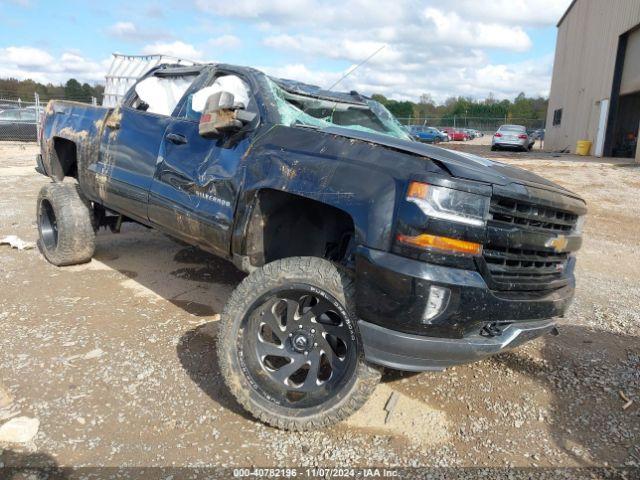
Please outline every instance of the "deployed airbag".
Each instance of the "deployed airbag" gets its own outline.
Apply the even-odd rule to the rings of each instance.
[[[152,113],[163,115],[171,115],[177,104],[193,81],[194,76],[184,77],[173,77],[161,78],[153,76],[143,80],[136,85],[135,92],[142,101],[149,105],[146,111]]]

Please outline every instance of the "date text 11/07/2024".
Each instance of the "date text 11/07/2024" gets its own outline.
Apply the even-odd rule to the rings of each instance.
[[[233,470],[233,478],[320,478],[324,479],[329,478],[400,478],[402,473],[399,469],[379,468],[329,468],[316,467],[312,468],[241,468]]]

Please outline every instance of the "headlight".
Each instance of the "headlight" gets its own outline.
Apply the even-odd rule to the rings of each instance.
[[[484,196],[443,187],[416,182],[410,182],[408,190],[406,200],[417,205],[425,215],[434,218],[475,226],[484,226],[488,210],[489,198]]]
[[[584,229],[584,225],[586,220],[586,215],[583,215],[579,217],[574,228],[574,233],[577,234],[582,234]]]

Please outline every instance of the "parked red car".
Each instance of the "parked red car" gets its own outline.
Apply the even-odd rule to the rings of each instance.
[[[469,138],[467,133],[461,130],[450,127],[446,127],[442,129],[442,130],[446,132],[449,136],[452,141],[465,141],[469,139]]]

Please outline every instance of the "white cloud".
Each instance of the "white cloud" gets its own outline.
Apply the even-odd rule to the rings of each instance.
[[[173,42],[156,42],[152,44],[144,46],[142,50],[142,54],[160,54],[172,56],[187,60],[200,60],[203,55],[202,51],[197,49],[193,45],[180,41],[175,41]]]
[[[397,0],[393,2],[386,0],[274,0],[267,2],[256,0],[236,0],[232,2],[223,2],[216,0],[195,0],[196,6],[202,11],[225,17],[252,19],[268,24],[285,25],[304,23],[322,27],[329,25],[359,25],[370,28],[387,26],[392,24],[399,25],[399,20],[404,20],[404,25],[412,25],[415,21],[416,13],[427,8],[437,8],[448,13],[456,12],[463,16],[479,21],[512,25],[554,25],[569,5],[572,0],[450,0],[446,2],[439,0]]]
[[[280,34],[282,35],[267,36],[264,40],[264,45],[283,50],[299,52],[311,57],[316,57],[320,56],[333,59],[342,59],[355,62],[359,62],[365,59],[384,46],[369,62],[374,63],[395,62],[400,60],[400,56],[393,46],[380,42],[364,40],[354,40],[336,37],[326,38],[304,35],[296,35]]]
[[[508,65],[490,64],[476,70],[471,80],[474,88],[481,92],[488,90],[500,92],[511,98],[521,92],[525,92],[531,95],[547,96],[549,92],[553,61],[553,55],[548,55],[541,58],[529,60]]]
[[[148,17],[160,19],[165,18],[165,13],[162,7],[158,5],[150,5],[145,8],[145,13]]]
[[[164,29],[159,29],[149,30],[141,29],[134,23],[130,21],[120,21],[108,27],[105,31],[109,36],[129,41],[147,41],[152,40],[167,39],[173,37]]]
[[[230,2],[213,0],[196,0],[196,4],[199,9],[218,15],[225,16],[247,18],[262,18],[266,17],[275,18],[287,18],[294,19],[300,16],[302,12],[308,11],[315,6],[315,0],[273,0],[269,2],[265,2],[260,0],[243,0]]]
[[[273,3],[254,0],[236,0],[232,3],[203,0],[195,0],[201,11],[224,17],[240,19],[263,33],[262,44],[286,56],[286,64],[266,69],[272,74],[301,80],[327,87],[345,72],[365,59],[383,45],[387,46],[339,85],[341,89],[354,89],[367,93],[379,92],[391,97],[417,99],[421,93],[429,93],[440,102],[452,95],[484,97],[491,91],[498,98],[510,97],[524,90],[528,94],[545,94],[549,89],[552,59],[546,57],[533,62],[513,61],[509,63],[489,60],[500,53],[521,54],[521,58],[540,57],[548,52],[534,52],[529,29],[555,25],[571,0],[423,0],[323,0],[277,0]],[[344,68],[340,71],[333,71],[325,65],[335,65],[340,60]]]
[[[137,27],[131,22],[118,22],[107,28],[107,33],[112,34],[110,35],[121,37],[126,36],[133,35],[137,33]]]
[[[511,98],[521,91],[531,95],[548,93],[553,56],[534,50],[530,34],[533,28],[553,26],[572,0],[396,0],[275,0],[268,2],[257,0],[236,0],[229,2],[210,0],[194,0],[202,14],[193,21],[193,29],[181,33],[198,32],[198,39],[172,38],[169,28],[152,29],[147,21],[141,22],[131,15],[104,28],[103,32],[115,39],[139,43],[126,53],[162,54],[201,61],[210,55],[221,57],[225,51],[242,49],[244,44],[250,44],[257,33],[263,46],[278,52],[274,59],[286,59],[262,69],[273,75],[296,79],[324,87],[330,86],[346,72],[384,45],[381,51],[336,87],[343,90],[354,89],[366,94],[381,93],[396,99],[418,99],[422,93],[429,93],[439,102],[454,94],[482,98],[492,91],[497,98]],[[56,82],[75,77],[83,81],[102,81],[109,64],[87,58],[83,53],[67,49],[57,53],[36,48],[16,45],[0,47],[0,75]],[[141,8],[146,18],[169,16],[169,10]],[[238,22],[253,34],[239,37],[236,27]],[[508,52],[507,58],[520,60],[498,61],[500,52]],[[233,28],[226,22],[234,18]]]
[[[207,42],[209,46],[213,47],[215,49],[234,49],[238,48],[243,44],[240,38],[234,35],[226,34],[218,37],[212,38]]]
[[[0,63],[13,64],[19,68],[39,68],[47,66],[54,62],[54,59],[51,55],[44,51],[33,47],[17,47],[11,46],[0,50]]]
[[[468,96],[476,98],[484,98],[491,92],[499,99],[508,98],[512,99],[523,90],[529,95],[548,96],[553,57],[549,55],[532,60],[510,64],[492,64],[485,61],[476,51],[458,64],[434,65],[421,65],[419,70],[396,69],[391,66],[387,68],[374,67],[366,65],[358,69],[342,81],[335,89],[344,91],[355,90],[365,94],[380,93],[390,98],[401,100],[409,99],[416,100],[424,93],[429,93],[438,102],[444,102],[449,96]],[[267,73],[277,77],[295,79],[327,88],[342,76],[342,72],[332,72],[310,68],[303,64],[289,64],[281,67],[257,67]]]
[[[275,67],[267,66],[257,66],[255,67],[269,75],[279,78],[294,79],[309,84],[327,88],[342,76],[342,72],[332,72],[313,70],[302,64],[289,64],[282,66]]]
[[[527,51],[532,45],[530,38],[520,26],[506,26],[494,23],[480,23],[463,19],[455,12],[447,12],[434,8],[426,8],[423,13],[425,20],[433,25],[434,29],[428,32],[431,42],[445,45],[465,47],[469,46],[495,48],[506,50]]]
[[[502,23],[522,25],[549,26],[557,23],[570,4],[572,0],[493,0],[489,1],[467,0],[455,0],[449,4],[456,6],[455,10],[465,12],[471,17],[480,21],[486,21],[496,23]]]
[[[0,49],[0,77],[6,78],[31,79],[45,83],[60,83],[65,82],[70,78],[75,78],[82,82],[103,82],[109,63],[109,59],[99,62],[86,58],[74,51],[66,51],[57,57],[41,49],[23,46],[10,46]]]

